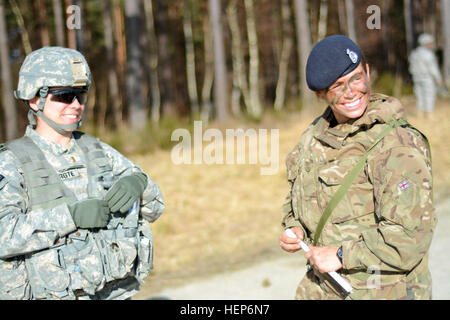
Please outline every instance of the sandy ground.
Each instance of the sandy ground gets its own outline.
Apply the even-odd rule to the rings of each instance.
[[[293,299],[296,287],[305,272],[305,260],[302,254],[293,254],[283,253],[280,249],[280,254],[267,261],[256,264],[231,272],[226,272],[208,276],[203,279],[177,287],[164,289],[158,292],[141,292],[134,298],[136,299],[210,300],[286,300]],[[450,245],[450,235],[447,230],[450,230],[450,198],[436,206],[438,221],[430,251],[430,268],[433,279],[433,300],[450,299],[450,259],[448,252]]]

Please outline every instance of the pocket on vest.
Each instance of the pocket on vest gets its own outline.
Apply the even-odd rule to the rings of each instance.
[[[60,250],[65,264],[66,269],[70,275],[71,281],[71,288],[74,290],[82,289],[87,293],[92,295],[103,287],[105,280],[101,256],[97,249],[92,237],[89,236],[87,230],[79,229],[79,230],[69,235],[67,245]]]
[[[134,263],[137,256],[136,233],[136,229],[117,229],[115,230],[106,230],[98,234],[100,240],[104,246],[103,251],[104,249],[105,268],[108,275],[113,279],[122,279],[130,275],[133,275]]]
[[[136,270],[136,277],[139,282],[143,282],[150,273],[153,267],[153,238],[152,234],[148,225],[144,221],[144,224],[140,225],[137,238],[138,242],[138,258]]]
[[[10,259],[6,260],[0,259],[0,300],[25,300],[30,298],[30,288],[24,262],[23,260]]]
[[[68,273],[61,265],[57,249],[50,249],[34,255],[28,260],[28,262],[33,276],[32,285],[33,297],[39,299],[61,299],[69,295],[68,289],[70,284],[70,277]]]

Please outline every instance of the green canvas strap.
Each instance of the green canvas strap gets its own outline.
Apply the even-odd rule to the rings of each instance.
[[[322,215],[317,226],[313,240],[313,245],[316,246],[326,222],[335,208],[342,199],[358,175],[364,167],[366,161],[369,155],[374,149],[375,146],[392,130],[396,127],[402,125],[408,125],[407,121],[403,119],[393,119],[387,123],[388,125],[380,134],[377,138],[373,144],[365,153],[346,177],[341,185],[329,202]]]

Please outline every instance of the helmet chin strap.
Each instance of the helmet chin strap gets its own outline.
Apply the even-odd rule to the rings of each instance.
[[[33,116],[34,115],[44,120],[48,125],[61,134],[66,134],[71,131],[78,129],[82,125],[82,120],[80,120],[76,123],[72,124],[59,124],[51,120],[44,115],[43,111],[46,99],[49,89],[48,87],[44,87],[39,90],[39,95],[40,97],[38,105],[38,112],[31,108],[28,114],[28,119],[31,125],[34,126],[37,124]]]

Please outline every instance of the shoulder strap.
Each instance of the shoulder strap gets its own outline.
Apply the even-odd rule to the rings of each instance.
[[[88,174],[88,193],[90,197],[95,197],[100,196],[97,185],[98,181],[102,181],[103,185],[111,185],[113,180],[112,175],[112,168],[106,155],[98,139],[91,135],[76,130],[73,135],[78,145],[82,150],[85,157]]]
[[[332,212],[336,207],[348,190],[358,175],[364,167],[366,161],[369,155],[374,149],[375,146],[392,130],[398,126],[407,124],[406,120],[402,119],[394,119],[387,123],[386,128],[382,131],[373,144],[365,153],[346,177],[341,185],[329,202],[322,215],[317,226],[313,240],[313,245],[316,246],[322,231],[324,227],[326,222],[330,216]]]
[[[6,147],[16,156],[24,173],[24,177],[27,188],[30,201],[30,208],[48,208],[53,207],[61,203],[73,201],[77,198],[73,194],[62,182],[54,168],[49,164],[43,153],[35,143],[28,137],[23,137],[6,143]]]

